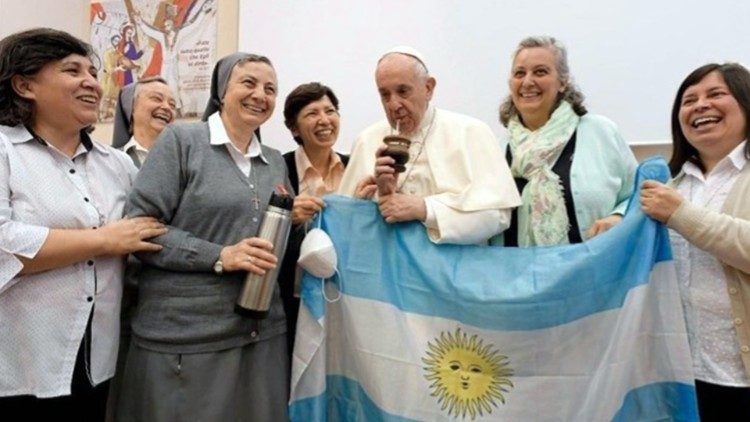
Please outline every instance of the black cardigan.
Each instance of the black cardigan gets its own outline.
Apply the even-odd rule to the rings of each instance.
[[[286,153],[283,156],[286,166],[288,170],[288,176],[290,180],[292,186],[295,191],[295,195],[299,194],[299,181],[298,174],[296,166],[295,155],[296,149]],[[349,160],[349,156],[341,154],[337,152],[337,154],[340,158],[345,168],[347,165]]]
[[[568,232],[568,238],[570,245],[584,242],[580,234],[570,182],[570,171],[574,155],[577,135],[575,131],[567,143],[553,167],[552,171],[559,176],[563,188],[563,192],[567,214],[570,226]],[[514,247],[518,246],[518,209],[514,207],[511,217],[511,223],[509,227],[504,233],[504,245]],[[527,179],[514,177],[514,181],[519,192],[522,192],[527,183]],[[513,158],[509,145],[506,151],[506,159],[509,167],[511,166]]]

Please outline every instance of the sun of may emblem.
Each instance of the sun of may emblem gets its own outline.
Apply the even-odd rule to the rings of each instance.
[[[492,407],[497,408],[497,401],[505,403],[505,395],[513,385],[510,379],[514,372],[509,366],[508,357],[500,354],[493,344],[487,344],[477,335],[468,335],[459,328],[453,333],[444,331],[432,342],[428,342],[428,350],[422,360],[424,364],[425,378],[432,383],[429,387],[432,391],[431,396],[436,397],[442,409],[454,417],[465,418],[469,415],[473,421],[478,416],[492,413]]]

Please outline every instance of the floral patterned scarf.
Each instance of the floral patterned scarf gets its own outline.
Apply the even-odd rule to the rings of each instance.
[[[555,245],[568,243],[569,220],[567,214],[561,181],[552,168],[576,129],[580,119],[568,102],[562,101],[545,125],[535,131],[531,131],[522,125],[517,115],[510,119],[508,127],[510,137],[509,144],[513,157],[511,171],[514,177],[524,177],[528,182],[522,193],[522,204],[518,210],[518,246]]]

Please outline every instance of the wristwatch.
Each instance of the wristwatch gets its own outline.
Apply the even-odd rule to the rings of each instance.
[[[223,273],[223,264],[220,258],[214,263],[213,267],[213,271],[218,275],[224,274]]]

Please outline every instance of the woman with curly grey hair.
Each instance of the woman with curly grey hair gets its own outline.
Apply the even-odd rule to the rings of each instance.
[[[515,51],[509,83],[510,93],[500,107],[500,121],[508,129],[508,146],[507,157],[518,188],[522,195],[522,205],[513,212],[511,225],[504,235],[505,246],[528,246],[579,243],[609,229],[620,221],[631,192],[636,160],[614,124],[606,118],[588,113],[583,104],[584,96],[575,85],[570,74],[566,50],[555,38],[546,36],[531,36],[521,41]]]

